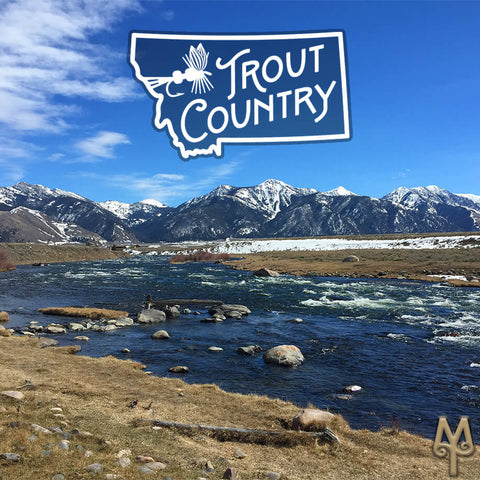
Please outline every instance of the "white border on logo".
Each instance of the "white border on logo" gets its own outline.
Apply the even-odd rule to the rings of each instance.
[[[347,140],[351,139],[349,112],[344,36],[342,31],[299,33],[287,34],[241,34],[227,35],[193,34],[151,33],[131,32],[130,55],[129,60],[135,71],[136,78],[144,84],[152,97],[156,98],[154,126],[159,130],[167,128],[174,145],[180,152],[182,157],[186,159],[202,155],[206,156],[214,154],[221,158],[223,144],[290,143],[342,140]],[[311,38],[332,38],[333,36],[338,38],[342,94],[344,125],[344,132],[339,134],[281,137],[219,137],[214,145],[210,146],[206,149],[199,149],[187,150],[174,131],[171,121],[167,118],[161,120],[161,107],[164,97],[162,93],[155,92],[141,74],[139,66],[135,59],[136,45],[137,39],[189,40],[195,41],[208,40],[239,40],[243,41],[260,40],[281,40]]]

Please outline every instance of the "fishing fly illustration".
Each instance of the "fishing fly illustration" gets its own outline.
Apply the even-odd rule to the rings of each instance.
[[[183,60],[188,67],[183,73],[179,70],[173,71],[172,75],[168,77],[144,77],[145,81],[154,89],[166,84],[166,92],[168,96],[174,98],[185,94],[183,93],[170,93],[170,85],[173,83],[177,85],[181,84],[185,80],[188,82],[192,82],[191,93],[198,94],[202,94],[214,88],[207,76],[211,76],[211,72],[206,71],[209,54],[205,50],[201,42],[197,47],[191,46],[188,55],[183,56]]]

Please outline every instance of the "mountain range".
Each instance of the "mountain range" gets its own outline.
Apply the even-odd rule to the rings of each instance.
[[[128,244],[170,241],[223,239],[228,237],[251,238],[363,234],[480,231],[480,196],[469,194],[455,194],[435,186],[410,188],[400,187],[381,198],[358,195],[341,187],[325,192],[307,188],[296,188],[278,180],[271,179],[252,187],[238,187],[222,185],[205,195],[194,198],[176,207],[169,207],[155,200],[149,199],[130,204],[116,201],[96,202],[72,192],[21,182],[9,187],[0,187],[0,242],[51,242],[58,243],[81,242]]]

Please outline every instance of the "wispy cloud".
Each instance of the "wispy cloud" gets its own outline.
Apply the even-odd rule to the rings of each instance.
[[[129,144],[130,142],[127,136],[121,133],[109,131],[101,131],[95,135],[86,139],[77,142],[75,146],[79,151],[89,157],[106,159],[114,157],[114,148],[119,145],[125,144]]]
[[[109,59],[117,57],[115,52],[111,52],[104,46],[93,43],[91,38],[100,32],[108,30],[128,11],[141,11],[139,0],[111,0],[104,2],[88,0],[14,0],[0,3],[0,63],[1,67],[0,84],[0,123],[13,130],[58,132],[68,127],[68,116],[76,109],[67,102],[74,97],[78,97],[106,101],[122,101],[134,97],[134,85],[130,78],[112,77],[109,67]]]
[[[145,198],[152,198],[170,205],[175,205],[184,201],[185,197],[189,199],[206,193],[216,187],[238,169],[240,165],[239,160],[234,160],[216,167],[207,167],[200,175],[200,179],[178,174],[159,173],[152,175],[145,175],[144,173],[116,174],[103,175],[90,172],[77,173],[77,174],[100,182],[104,185],[110,186],[122,190],[126,190],[136,195],[139,200]]]

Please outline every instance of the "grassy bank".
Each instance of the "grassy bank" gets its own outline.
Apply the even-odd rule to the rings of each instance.
[[[74,245],[52,245],[25,243],[1,243],[0,248],[6,251],[12,261],[16,265],[20,265],[38,263],[51,263],[100,260],[113,259],[128,256],[124,251],[118,250],[113,251],[105,247]]]
[[[0,339],[0,363],[2,367],[0,390],[15,390],[29,379],[35,387],[22,390],[26,397],[21,403],[0,396],[0,452],[18,453],[21,461],[14,463],[0,462],[0,479],[49,480],[59,472],[67,478],[87,478],[86,467],[95,462],[104,466],[100,479],[108,473],[121,475],[124,480],[141,478],[135,456],[147,455],[167,466],[148,478],[163,478],[169,476],[176,480],[191,480],[196,478],[221,479],[226,467],[234,467],[240,480],[265,479],[268,472],[279,472],[283,480],[350,479],[365,479],[378,478],[422,480],[448,478],[448,462],[432,456],[432,441],[397,430],[375,432],[351,430],[340,417],[331,426],[341,441],[339,446],[304,445],[289,447],[218,441],[203,434],[186,435],[170,430],[155,430],[150,426],[135,427],[135,420],[141,417],[186,423],[193,423],[273,430],[281,430],[283,424],[290,422],[299,409],[292,404],[264,397],[226,393],[213,385],[189,385],[178,379],[152,377],[142,371],[142,365],[109,357],[99,359],[70,355],[67,348],[38,348],[35,339],[10,337]],[[59,434],[46,435],[36,432],[37,440],[28,439],[33,434],[32,423],[46,427],[58,426],[69,432],[74,428],[80,432],[70,438],[69,450],[61,450],[57,445],[62,439]],[[477,479],[480,466],[478,455],[460,461],[460,479]],[[130,449],[131,466],[123,468],[116,464],[118,452]],[[207,460],[213,465],[214,472],[204,471]],[[244,452],[246,458],[238,458],[238,448]],[[11,422],[18,422],[18,426],[11,428]]]
[[[404,278],[431,281],[442,281],[442,275],[459,275],[464,276],[471,281],[448,280],[453,284],[480,287],[480,247],[469,249],[427,249],[423,250],[407,249],[370,249],[326,251],[299,251],[265,252],[244,255],[242,260],[224,262],[236,269],[253,271],[262,268],[266,268],[295,275],[344,276],[359,277]],[[359,258],[359,262],[346,262],[342,261],[349,255],[354,255]]]

